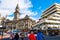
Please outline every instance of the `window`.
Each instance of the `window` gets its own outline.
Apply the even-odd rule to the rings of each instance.
[[[18,25],[20,26],[24,26],[24,22],[21,21]]]

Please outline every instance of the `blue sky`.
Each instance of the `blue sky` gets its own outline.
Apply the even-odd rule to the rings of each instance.
[[[32,9],[31,7],[32,11],[37,11],[39,13],[35,16],[33,17],[39,18],[41,15],[43,11],[56,2],[56,3],[60,3],[60,0],[31,0],[32,4],[33,4],[33,8]]]
[[[55,2],[60,4],[60,0],[19,0],[19,2],[16,0],[0,0],[0,12],[2,15],[3,16],[7,15],[6,14],[10,16],[8,17],[9,19],[13,18],[14,14],[13,14],[15,10],[16,4],[19,3],[19,5],[21,16],[20,17],[22,18],[26,16],[24,15],[29,15],[31,18],[36,20],[40,19],[40,17],[43,11],[53,4],[55,3]],[[4,15],[2,14],[5,13]]]
[[[60,0],[54,0],[56,1],[52,0],[31,0],[31,1],[33,5],[34,6],[32,10],[36,9],[34,10],[37,10],[40,6],[42,10],[44,10],[54,3],[57,2],[55,3],[60,3]]]

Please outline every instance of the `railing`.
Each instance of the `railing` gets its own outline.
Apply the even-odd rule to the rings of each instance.
[[[50,20],[45,20],[45,22],[52,23],[60,23],[60,21]]]

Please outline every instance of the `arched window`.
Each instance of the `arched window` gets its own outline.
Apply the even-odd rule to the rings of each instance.
[[[21,21],[18,25],[19,26],[24,26],[24,22]]]

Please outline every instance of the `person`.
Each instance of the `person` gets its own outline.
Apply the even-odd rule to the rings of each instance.
[[[44,37],[43,33],[42,32],[41,27],[38,31],[37,36],[37,40],[45,40]]]
[[[10,36],[10,40],[14,40],[14,34],[11,34]]]
[[[29,40],[36,40],[36,36],[34,34],[32,30],[29,36]]]
[[[24,33],[19,34],[21,35],[21,40],[24,40]]]
[[[19,38],[19,36],[17,32],[14,38],[16,40],[20,39]]]

